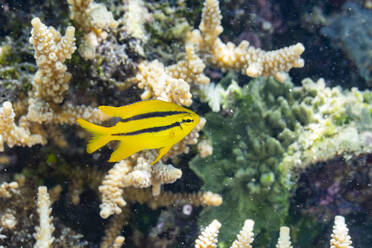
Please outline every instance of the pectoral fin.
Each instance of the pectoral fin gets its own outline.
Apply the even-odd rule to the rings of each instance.
[[[164,147],[163,147],[158,150],[158,155],[154,162],[152,162],[152,164],[150,165],[152,165],[159,161],[170,149],[173,145],[168,146]]]

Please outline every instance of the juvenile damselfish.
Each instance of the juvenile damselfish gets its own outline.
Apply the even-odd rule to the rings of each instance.
[[[76,120],[82,127],[92,133],[93,136],[87,146],[87,152],[92,153],[109,142],[115,140],[120,142],[117,148],[111,155],[109,162],[114,162],[122,160],[139,151],[146,149],[159,149],[157,158],[151,164],[155,164],[161,157],[167,153],[172,146],[184,138],[200,121],[200,117],[192,111],[175,104],[158,100],[146,100],[127,105],[121,107],[101,106],[98,108],[104,113],[113,117],[120,117],[120,119],[113,127],[105,127],[93,124],[80,118]]]

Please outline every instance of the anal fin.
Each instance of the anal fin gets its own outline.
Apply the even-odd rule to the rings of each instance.
[[[158,162],[170,149],[173,145],[168,146],[164,147],[163,147],[158,150],[158,155],[156,159],[150,164],[152,165]]]
[[[112,162],[116,162],[124,159],[139,151],[140,149],[137,147],[131,144],[124,141],[120,141],[120,143],[116,149],[111,155],[109,160],[107,161]]]

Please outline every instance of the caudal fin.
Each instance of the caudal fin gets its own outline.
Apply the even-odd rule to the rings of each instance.
[[[78,117],[77,121],[81,127],[82,127],[88,131],[93,135],[92,137],[89,141],[87,147],[87,151],[88,153],[92,153],[100,148],[112,140],[111,134],[109,132],[108,128],[96,125],[84,120]]]

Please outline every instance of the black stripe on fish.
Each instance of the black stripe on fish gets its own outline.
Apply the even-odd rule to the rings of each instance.
[[[161,111],[157,112],[152,112],[141,114],[136,115],[125,119],[121,120],[121,122],[127,122],[129,121],[143,119],[157,117],[164,117],[179,114],[189,114],[189,112],[183,111],[164,111],[160,112]]]
[[[145,133],[158,132],[166,130],[174,127],[181,126],[182,123],[186,123],[193,122],[193,120],[191,119],[185,119],[180,122],[175,122],[169,125],[156,127],[142,129],[140,130],[126,133],[122,133],[112,134],[112,136],[129,136],[141,134]]]

